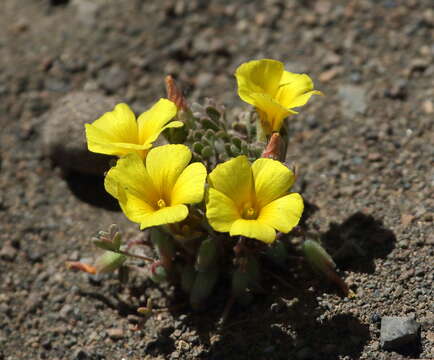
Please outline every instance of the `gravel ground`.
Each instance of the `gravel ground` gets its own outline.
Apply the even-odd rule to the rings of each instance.
[[[434,7],[432,0],[226,1],[56,0],[2,0],[0,53],[0,359],[427,359],[434,358],[433,257],[433,223]],[[200,100],[209,95],[226,106],[233,117],[247,107],[236,97],[234,71],[241,62],[266,57],[282,60],[292,72],[307,72],[326,96],[314,98],[290,124],[292,133],[288,161],[297,163],[301,172],[297,187],[309,204],[304,228],[321,233],[329,250],[335,254],[341,273],[357,296],[350,299],[340,297],[335,288],[295,263],[288,271],[287,280],[291,286],[270,285],[269,294],[258,297],[249,308],[235,307],[222,330],[215,325],[224,307],[224,289],[217,291],[207,311],[197,314],[182,305],[183,299],[170,288],[158,287],[136,273],[125,286],[118,282],[115,275],[95,277],[65,271],[64,262],[94,255],[89,236],[115,222],[125,230],[127,239],[137,236],[137,227],[127,222],[103,190],[100,178],[59,170],[43,153],[43,131],[48,112],[69,92],[84,90],[125,99],[138,113],[164,94],[164,75],[173,74],[183,86],[190,100]],[[414,315],[421,327],[419,343],[398,353],[381,349],[380,322],[382,316],[401,316]],[[161,310],[139,330],[134,332],[136,306],[143,306],[149,296]]]

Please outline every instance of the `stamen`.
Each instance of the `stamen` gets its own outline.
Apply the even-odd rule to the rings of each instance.
[[[159,199],[161,200],[158,200],[157,205],[160,209],[166,207],[166,204],[164,200],[163,199]]]

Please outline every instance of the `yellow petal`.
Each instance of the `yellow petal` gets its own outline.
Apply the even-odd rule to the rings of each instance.
[[[315,90],[314,90],[306,93],[295,98],[289,105],[290,108],[294,108],[302,106],[306,104],[312,95],[321,95],[322,97],[323,93],[322,92]]]
[[[253,105],[265,114],[265,118],[261,118],[262,125],[266,134],[269,135],[271,132],[280,131],[283,121],[286,117],[292,114],[298,113],[284,107],[275,100],[266,94],[261,94],[257,93],[250,96],[254,99]]]
[[[159,200],[157,191],[145,167],[141,158],[136,153],[131,153],[118,160],[116,166],[111,168],[107,173],[105,181],[106,190],[119,200],[119,197],[115,195],[116,191],[115,186],[112,184],[116,183],[126,191],[124,192],[131,194],[137,198],[141,199],[151,206],[155,206],[156,202]]]
[[[248,103],[252,104],[253,100],[250,96],[251,93],[266,93],[273,97],[276,94],[284,68],[283,63],[275,60],[267,59],[262,59],[248,62],[243,64],[237,68],[235,75],[237,80],[239,96]]]
[[[158,194],[167,204],[171,203],[171,198],[172,190],[178,178],[191,160],[191,153],[188,147],[184,145],[177,144],[175,145],[166,145],[157,147],[149,151],[146,160],[146,168]]]
[[[300,194],[296,193],[292,193],[273,201],[261,209],[259,216],[257,220],[274,228],[282,232],[286,233],[288,232],[297,225],[301,217],[304,207],[303,200]]]
[[[290,73],[285,71],[278,91],[276,95],[276,101],[286,108],[290,108],[295,106],[290,106],[296,98],[312,90],[313,90],[313,83],[311,79],[308,75],[304,74],[296,74]]]
[[[276,234],[274,229],[270,226],[257,220],[253,220],[237,219],[233,224],[230,230],[230,235],[232,236],[241,235],[249,238],[253,238],[262,241],[266,243],[271,243],[275,240]]]
[[[177,111],[176,105],[171,101],[167,99],[160,99],[157,103],[152,106],[149,110],[145,112],[140,115],[137,122],[138,124],[139,139],[138,139],[141,144],[148,143],[155,141],[156,139],[162,131],[165,125],[176,115]],[[178,127],[184,125],[180,122],[177,122],[176,125],[171,125],[174,127]]]
[[[189,164],[184,170],[178,178],[173,188],[171,198],[171,205],[182,204],[192,204],[201,202],[203,198],[204,192],[205,182],[207,174],[206,167],[201,163],[197,163]]]
[[[114,141],[112,136],[111,136],[104,131],[95,127],[91,124],[85,124],[87,143],[89,151],[97,153],[111,155],[122,156],[131,151],[122,147],[117,146]]]
[[[231,199],[222,193],[217,190],[213,188],[209,188],[206,201],[206,216],[211,227],[215,230],[221,232],[228,232],[231,228],[232,224],[238,219],[240,219],[240,215],[236,205]]]
[[[123,188],[120,192],[122,192],[126,195],[120,196],[119,203],[122,210],[128,219],[132,221],[140,224],[146,219],[155,211],[154,207],[153,207],[142,199],[134,196],[130,193],[126,192]]]
[[[187,206],[183,205],[174,205],[176,206],[171,206],[160,209],[152,213],[148,214],[141,219],[141,223],[140,228],[142,230],[149,227],[167,224],[179,222],[185,219],[188,215],[188,210]]]
[[[246,156],[239,156],[232,159],[216,166],[216,167],[209,175],[209,181],[210,185],[228,197],[240,208],[247,202],[252,201],[253,182],[250,164]]]
[[[127,104],[122,103],[115,106],[114,110],[106,113],[101,117],[92,123],[94,127],[101,130],[114,142],[134,143],[138,143],[138,130],[135,116]]]
[[[254,178],[257,202],[260,208],[261,208],[274,200],[286,194],[295,181],[294,173],[279,161],[266,158],[260,158],[255,161],[252,166],[252,170]]]

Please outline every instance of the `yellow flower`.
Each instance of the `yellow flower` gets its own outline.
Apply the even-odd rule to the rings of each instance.
[[[93,152],[110,155],[115,155],[120,157],[132,152],[139,154],[141,158],[145,157],[152,144],[166,128],[180,127],[184,124],[179,121],[168,122],[177,114],[176,104],[166,99],[161,99],[156,103],[150,109],[139,116],[137,120],[129,106],[123,103],[116,105],[113,111],[106,113],[91,124],[85,124],[88,149]]]
[[[206,175],[206,170],[204,165],[200,163],[189,164],[192,154],[186,145],[163,145],[150,150],[144,163],[136,153],[129,154],[118,160],[116,166],[110,169],[105,179],[105,189],[118,200],[123,211],[130,220],[140,224],[141,229],[159,225],[174,223],[184,220],[187,216],[189,211],[185,204],[192,204],[201,202],[203,198]]]
[[[221,232],[229,232],[231,236],[239,235],[260,240],[266,243],[272,243],[276,236],[276,230],[286,233],[298,224],[304,207],[301,195],[297,193],[287,194],[295,179],[292,171],[278,161],[265,158],[258,159],[251,165],[245,156],[240,156],[218,165],[210,174],[208,182],[210,186],[207,198],[206,213],[209,223],[214,230]]]
[[[265,59],[247,62],[237,68],[235,75],[238,83],[238,94],[242,100],[254,106],[258,112],[263,130],[266,136],[279,131],[284,119],[292,114],[298,114],[292,109],[305,105],[311,96],[315,94],[322,95],[322,93],[313,89],[314,85],[310,77],[305,74],[296,74],[285,71],[283,63],[275,60]]]

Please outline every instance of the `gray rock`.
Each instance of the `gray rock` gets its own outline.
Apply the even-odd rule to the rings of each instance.
[[[99,73],[98,80],[102,88],[103,88],[110,93],[114,93],[127,84],[128,80],[128,73],[121,66],[115,65],[105,69],[101,70]]]
[[[420,326],[413,317],[400,317],[384,316],[381,320],[381,328],[380,339],[382,348],[386,350],[399,350],[402,346],[411,344],[415,344],[419,339],[419,332]]]
[[[45,153],[58,165],[65,171],[75,171],[88,174],[98,175],[102,175],[109,167],[110,156],[92,153],[87,148],[84,124],[92,122],[98,118],[104,113],[112,110],[114,106],[118,103],[117,99],[111,97],[107,97],[95,92],[73,92],[60,99],[53,108],[46,114],[44,114],[44,124],[42,132]]]
[[[351,85],[341,85],[338,90],[338,94],[341,100],[341,106],[342,112],[345,116],[352,117],[358,113],[362,114],[365,112],[367,105],[366,106],[365,95],[366,91],[363,87]]]
[[[0,250],[0,258],[4,259],[5,260],[10,261],[14,260],[17,254],[17,250],[12,244],[10,241],[6,241]]]
[[[104,0],[95,0],[91,1],[85,0],[71,0],[71,4],[76,10],[76,15],[80,22],[87,26],[91,26],[95,25],[97,18],[97,14],[100,9],[104,4]]]

